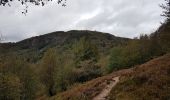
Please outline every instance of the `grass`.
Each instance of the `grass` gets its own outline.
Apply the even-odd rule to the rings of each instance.
[[[122,75],[127,75],[125,74],[130,73],[131,69],[126,69],[124,70],[118,71],[103,77],[100,77],[98,78],[85,83],[84,84],[76,85],[69,90],[59,94],[51,98],[51,100],[90,100],[100,93],[109,81],[113,79],[111,78]]]
[[[121,76],[120,81],[112,90],[109,96],[109,100],[169,100],[170,98],[170,53],[166,55],[158,58],[156,58],[144,64],[134,67],[134,68],[122,70],[114,72],[113,73],[106,76],[100,77],[82,84],[77,84],[72,87],[67,91],[60,93],[53,97],[49,98],[51,100],[91,100],[102,91],[105,86],[112,78],[117,76]]]
[[[133,72],[128,74],[128,75],[122,77],[120,82],[113,88],[109,96],[109,99],[112,100],[170,100],[170,54],[167,54],[167,55],[154,59],[146,63],[135,68],[134,68]]]

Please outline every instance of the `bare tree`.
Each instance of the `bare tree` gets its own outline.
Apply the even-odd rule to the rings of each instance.
[[[65,6],[65,4],[67,0],[0,0],[0,6],[4,6],[7,5],[12,6],[10,5],[11,3],[12,2],[17,1],[21,3],[21,5],[28,5],[26,4],[30,3],[36,6],[44,6],[47,2],[56,1],[57,1],[58,4],[62,4],[62,6]]]
[[[0,44],[2,41],[2,34],[0,32]]]
[[[4,39],[2,32],[0,30],[0,43],[5,40]]]
[[[162,16],[164,16],[168,19],[165,21],[169,22],[170,20],[170,0],[165,0],[165,4],[161,4],[160,6],[164,9]]]
[[[7,6],[5,5],[9,6],[13,6],[11,4],[11,2],[17,1],[21,3],[20,4],[24,6],[26,8],[22,11],[23,12],[21,13],[26,15],[28,12],[28,6],[29,4],[33,4],[35,6],[43,6],[47,4],[49,2],[56,1],[56,3],[62,5],[64,8],[66,5],[66,1],[68,0],[0,0],[0,6]]]

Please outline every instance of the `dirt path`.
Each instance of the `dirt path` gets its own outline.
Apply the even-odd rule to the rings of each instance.
[[[119,77],[114,77],[110,82],[109,80],[109,84],[107,81],[107,84],[105,88],[104,88],[100,94],[93,98],[93,100],[107,100],[107,97],[112,89],[119,81]]]

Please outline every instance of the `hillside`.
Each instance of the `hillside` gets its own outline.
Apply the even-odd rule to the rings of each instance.
[[[169,75],[170,69],[170,53],[166,55],[158,58],[156,58],[144,64],[135,67],[130,69],[126,69],[115,72],[106,76],[101,77],[88,82],[78,86],[74,87],[71,89],[65,92],[61,93],[56,96],[51,98],[53,100],[80,100],[91,100],[96,96],[102,92],[105,87],[112,79],[113,78],[119,76],[120,81],[118,83],[112,90],[109,95],[109,100],[168,100],[170,96],[170,73]]]
[[[106,33],[99,32],[95,31],[80,31],[72,30],[67,32],[61,31],[50,33],[43,35],[30,38],[14,43],[1,43],[1,47],[2,46],[7,49],[15,48],[16,49],[40,49],[44,48],[48,46],[57,46],[59,47],[68,44],[74,43],[74,41],[80,39],[82,37],[86,37],[90,39],[94,44],[96,44],[102,48],[106,49],[112,47],[112,46],[120,44],[129,39],[125,38],[117,37],[116,36]]]
[[[11,3],[15,0],[0,0],[0,7],[3,6],[3,9],[0,8],[1,15],[0,16],[0,89],[0,100],[170,100],[170,0],[157,0],[153,2],[149,0],[129,1],[123,1],[116,2],[113,0],[107,1],[101,0],[97,2],[94,0],[75,1],[59,0],[55,3],[56,0],[21,0],[17,3]],[[20,39],[22,40],[15,42],[6,42],[6,37],[8,41]],[[117,37],[110,33],[104,33],[107,32],[116,32]],[[88,29],[97,30],[99,31],[81,30],[78,29]],[[22,38],[29,36],[34,36],[24,39]],[[59,4],[59,7],[55,7],[55,4]],[[159,4],[162,9],[157,8]],[[43,35],[35,36],[37,33]],[[17,13],[18,9],[22,13]],[[68,31],[67,29],[77,29]],[[21,6],[17,7],[19,2]],[[61,31],[55,31],[56,30],[63,30]],[[49,33],[43,34],[48,31]],[[52,3],[48,4],[48,1]],[[9,6],[11,8],[5,8]]]
[[[32,100],[36,99],[41,100],[46,100],[50,99],[59,100],[100,100],[101,98],[105,100],[109,98],[112,100],[118,99],[122,100],[129,99],[130,100],[147,97],[146,100],[154,98],[159,98],[162,100],[166,100],[169,96],[169,90],[164,93],[164,89],[169,87],[168,66],[169,68],[169,55],[154,59],[155,58],[165,54],[168,49],[163,49],[162,45],[158,38],[156,33],[149,35],[142,35],[137,39],[131,39],[116,37],[110,34],[92,31],[70,31],[66,32],[55,32],[23,40],[16,43],[0,43],[0,81],[2,94],[0,96],[1,100],[8,98],[9,99]],[[163,83],[165,87],[160,87]],[[133,67],[137,65],[141,66]],[[145,94],[142,92],[146,91]],[[156,76],[158,76],[158,80]]]
[[[110,94],[110,100],[169,100],[170,96],[170,54],[167,54],[167,55],[154,59],[148,62],[137,67],[135,67],[133,72],[127,75],[122,77],[121,81],[119,82],[115,88],[113,88]]]
[[[69,50],[73,44],[81,38],[84,37],[88,38],[92,43],[98,47],[100,53],[105,53],[107,54],[110,50],[112,48],[115,46],[123,44],[124,44],[130,39],[125,38],[117,37],[113,35],[106,33],[99,32],[95,31],[79,31],[73,30],[68,32],[60,31],[51,33],[43,35],[30,38],[14,43],[1,43],[0,46],[0,52],[1,56],[3,54],[15,53],[22,56],[27,57],[27,59],[32,59],[34,58],[36,60],[40,58],[42,53],[46,51],[46,50],[50,48],[54,48],[54,47],[64,52]],[[29,56],[27,55],[25,54],[29,54]]]
[[[40,97],[51,97],[61,92],[68,90],[77,84],[81,84],[88,81],[104,75],[107,71],[107,67],[109,59],[110,52],[113,47],[126,45],[130,39],[117,37],[110,34],[92,31],[70,31],[66,32],[55,32],[27,39],[14,43],[0,43],[0,83],[2,86],[0,90],[3,94],[0,94],[0,99],[18,100],[19,97],[22,100],[33,100]],[[15,83],[9,83],[13,81]]]

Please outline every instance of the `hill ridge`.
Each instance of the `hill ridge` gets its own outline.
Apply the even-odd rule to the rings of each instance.
[[[52,47],[60,47],[66,44],[66,45],[74,43],[75,41],[80,39],[82,37],[88,37],[92,42],[93,43],[99,46],[99,48],[101,47],[105,49],[111,48],[116,45],[118,45],[124,43],[130,39],[127,38],[117,37],[111,34],[107,33],[99,32],[95,31],[83,30],[71,30],[66,32],[62,31],[50,32],[52,33],[45,34],[38,36],[32,37],[19,41],[15,43],[10,43],[12,42],[6,43],[0,43],[0,48],[4,49],[9,49],[14,48],[15,50],[28,49],[41,49],[47,46]]]

